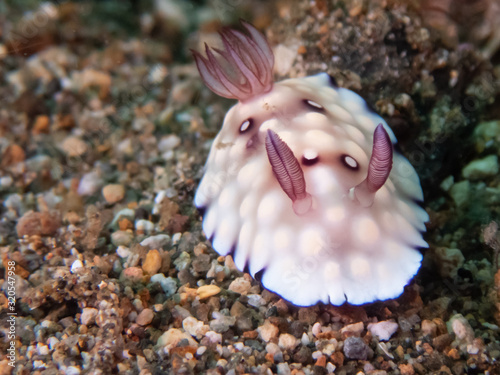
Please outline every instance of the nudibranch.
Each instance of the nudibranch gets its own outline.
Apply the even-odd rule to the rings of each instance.
[[[346,302],[356,305],[398,297],[419,269],[422,259],[419,248],[428,246],[422,236],[429,217],[419,204],[424,198],[417,173],[407,159],[393,149],[397,139],[384,120],[370,109],[362,98],[350,90],[338,87],[326,73],[273,83],[274,56],[271,48],[264,36],[250,24],[241,22],[247,33],[226,29],[220,32],[224,49],[212,49],[205,45],[206,57],[193,50],[193,54],[201,77],[207,86],[218,95],[239,100],[227,113],[221,129],[213,142],[201,181],[195,196],[195,204],[203,214],[203,230],[219,254],[233,256],[236,266],[260,280],[264,287],[296,305],[309,306],[320,302],[340,305]]]

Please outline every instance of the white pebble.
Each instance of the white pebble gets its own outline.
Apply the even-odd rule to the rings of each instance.
[[[172,237],[172,241],[175,246],[180,240],[182,235],[183,234],[179,232],[177,232],[179,233],[175,233]]]
[[[292,335],[287,333],[284,333],[279,336],[279,340],[278,344],[280,348],[287,350],[293,350],[298,345],[299,341],[297,338]]]
[[[131,255],[131,253],[128,247],[122,246],[118,246],[118,247],[116,250],[117,255],[121,258],[129,258],[127,257]]]
[[[279,330],[277,326],[271,323],[267,320],[266,320],[263,325],[257,328],[257,330],[259,334],[263,341],[268,342],[272,339],[278,336]]]
[[[473,180],[480,179],[497,175],[499,171],[498,159],[497,155],[489,155],[481,159],[474,160],[465,166],[462,171],[462,176],[467,179],[471,179]]]
[[[153,214],[158,214],[160,211],[161,204],[164,198],[167,196],[166,191],[167,190],[163,190],[159,192],[158,193],[156,196],[154,201],[155,203],[155,204],[152,211]]]
[[[248,295],[248,304],[254,307],[258,307],[266,305],[266,302],[262,296],[255,294],[250,294],[252,295]]]
[[[317,322],[313,325],[312,330],[312,332],[315,337],[317,337],[321,332],[321,324],[318,322]]]
[[[454,176],[450,175],[442,181],[440,185],[439,185],[441,189],[445,191],[449,191],[452,186],[453,186],[454,182]]]
[[[309,336],[305,333],[304,332],[301,338],[301,343],[306,346],[309,345],[310,341]]]
[[[49,353],[49,349],[46,345],[39,343],[37,343],[37,348],[38,354],[43,356],[44,355],[48,355]]]
[[[448,329],[450,332],[450,328],[455,334],[458,341],[468,344],[472,344],[474,337],[474,333],[473,329],[468,321],[464,316],[460,314],[456,314],[447,322]]]
[[[358,322],[356,323],[355,323],[347,325],[340,330],[341,333],[351,333],[351,335],[360,336],[364,329],[364,325],[363,322]]]
[[[205,336],[213,343],[221,343],[222,341],[222,335],[219,333],[212,331],[208,331]]]
[[[157,282],[160,284],[167,297],[169,297],[173,295],[177,290],[177,281],[171,277],[166,278],[161,272],[160,274],[156,274],[152,276],[150,280],[152,283]]]
[[[14,182],[11,176],[0,177],[0,187],[5,188],[6,188],[10,187],[13,183]]]
[[[46,367],[46,365],[43,361],[39,360],[35,360],[34,362],[33,360],[33,367],[36,369],[42,369]]]
[[[65,152],[67,156],[72,157],[78,157],[86,153],[88,149],[87,143],[79,138],[74,136],[67,136],[60,144],[60,149]]]
[[[154,229],[154,223],[148,220],[140,219],[135,222],[135,229],[139,231],[141,231],[145,233],[151,233]]]
[[[334,373],[334,372],[336,368],[337,367],[330,362],[328,362],[326,366],[327,372],[330,373]]]
[[[70,366],[66,368],[64,372],[65,374],[66,375],[79,375],[81,371],[80,370],[80,369],[75,366]]]
[[[286,363],[279,363],[277,366],[277,374],[280,375],[290,375],[291,373],[291,371],[289,365]]]
[[[251,285],[250,281],[249,281],[243,277],[239,277],[232,281],[228,289],[236,293],[243,294],[247,294],[251,287]]]
[[[84,308],[81,313],[80,320],[81,324],[88,326],[88,325],[93,324],[98,313],[98,310],[94,308]]]
[[[179,137],[175,135],[168,135],[164,137],[158,142],[158,150],[163,153],[172,150],[176,147],[181,143],[181,141]]]
[[[227,360],[223,359],[219,359],[217,362],[216,366],[219,367],[225,368],[227,365]]]
[[[72,265],[70,271],[72,273],[76,273],[77,271],[78,270],[83,268],[84,267],[82,262],[78,259],[72,263]]]
[[[471,355],[477,355],[481,349],[479,346],[472,344],[471,345],[467,345],[467,353]]]
[[[207,347],[205,346],[201,346],[197,349],[196,354],[199,356],[203,355],[207,349]]]
[[[50,350],[54,350],[55,346],[59,343],[59,341],[56,337],[52,336],[53,337],[48,338],[47,343],[50,349]]]
[[[140,244],[142,246],[149,247],[149,249],[158,249],[167,247],[170,245],[171,239],[169,235],[163,234],[159,234],[157,235],[151,236],[144,239]]]
[[[274,356],[277,354],[281,353],[281,350],[277,344],[273,343],[268,343],[266,346],[266,352]]]
[[[312,353],[312,357],[315,361],[316,360],[322,356],[323,355],[321,351],[319,350],[316,351]]]
[[[391,321],[383,321],[376,323],[371,323],[368,325],[368,329],[374,336],[378,336],[380,340],[385,341],[389,340],[392,335],[397,331],[398,327],[398,323]]]
[[[147,308],[145,308],[140,312],[136,318],[135,322],[141,326],[146,326],[151,323],[154,318],[154,313],[151,309]]]
[[[328,344],[325,345],[322,350],[322,353],[328,356],[332,355],[335,351],[338,345],[338,343],[336,339],[331,339]]]
[[[77,191],[78,195],[87,196],[95,194],[102,186],[104,183],[101,177],[95,172],[91,172],[86,174],[81,178]]]
[[[209,326],[204,324],[203,321],[198,321],[196,318],[192,317],[188,317],[183,320],[182,325],[184,330],[194,337],[200,339],[210,330]]]
[[[465,206],[469,202],[469,198],[471,191],[471,184],[469,180],[465,180],[456,183],[451,187],[449,192],[456,206],[459,207]]]
[[[116,150],[118,153],[127,155],[131,156],[134,152],[132,139],[128,138],[127,138],[117,144]]]

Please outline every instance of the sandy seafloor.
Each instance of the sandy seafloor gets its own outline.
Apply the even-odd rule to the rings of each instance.
[[[500,275],[495,257],[500,249],[496,223],[499,219],[500,193],[498,158],[500,147],[500,6],[498,1],[314,1],[280,2],[225,0],[199,1],[161,0],[73,2],[0,1],[0,286],[0,374],[403,374],[500,374]],[[430,220],[425,238],[429,243],[421,270],[399,299],[360,306],[315,306],[301,309],[281,299],[235,268],[230,257],[218,257],[202,233],[200,216],[192,202],[206,156],[231,101],[217,97],[202,84],[188,49],[218,40],[216,31],[223,25],[237,25],[240,16],[265,32],[277,55],[276,78],[298,77],[326,70],[340,85],[360,93],[394,130],[402,150],[420,174]],[[17,296],[14,311],[7,296]]]

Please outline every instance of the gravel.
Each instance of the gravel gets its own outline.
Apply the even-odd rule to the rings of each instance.
[[[8,306],[8,262],[15,262],[16,312],[16,374],[158,374],[330,374],[429,374],[500,373],[498,361],[500,354],[500,276],[495,258],[500,250],[498,230],[482,235],[485,225],[498,218],[500,199],[498,106],[494,103],[500,92],[496,30],[499,18],[487,2],[471,19],[467,3],[437,12],[431,7],[400,2],[379,3],[334,1],[242,2],[216,9],[202,1],[159,0],[152,5],[136,1],[134,12],[119,2],[53,3],[22,2],[7,6],[6,17],[0,16],[0,71],[5,79],[0,82],[0,242],[2,306]],[[297,77],[326,70],[341,86],[360,92],[394,129],[403,152],[417,168],[425,193],[425,207],[430,216],[426,237],[432,247],[424,253],[423,267],[399,299],[362,305],[296,307],[261,287],[260,283],[235,268],[232,258],[217,256],[203,234],[199,212],[193,208],[193,198],[209,148],[231,103],[215,96],[202,84],[188,52],[215,38],[219,22],[235,23],[242,14],[265,32],[280,56],[278,76]],[[6,357],[1,357],[0,373],[12,373]],[[7,338],[8,317],[5,313],[1,323]],[[9,340],[1,341],[1,353],[7,353]],[[36,26],[28,36],[27,25]]]

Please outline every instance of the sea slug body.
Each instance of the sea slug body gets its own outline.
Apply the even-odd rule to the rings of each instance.
[[[320,302],[338,305],[345,303],[360,304],[398,297],[419,269],[423,257],[418,248],[428,246],[422,236],[428,216],[418,203],[424,199],[418,176],[408,160],[393,149],[396,139],[391,129],[381,117],[369,109],[364,100],[354,92],[336,86],[326,73],[273,83],[272,73],[274,59],[272,50],[262,34],[249,24],[242,22],[247,33],[226,29],[221,32],[225,50],[212,50],[206,45],[206,58],[197,52],[193,52],[202,79],[213,92],[225,97],[239,100],[228,112],[221,129],[213,143],[195,199],[195,205],[204,213],[203,230],[219,254],[233,256],[237,267],[260,279],[265,287],[297,305],[308,306]]]

